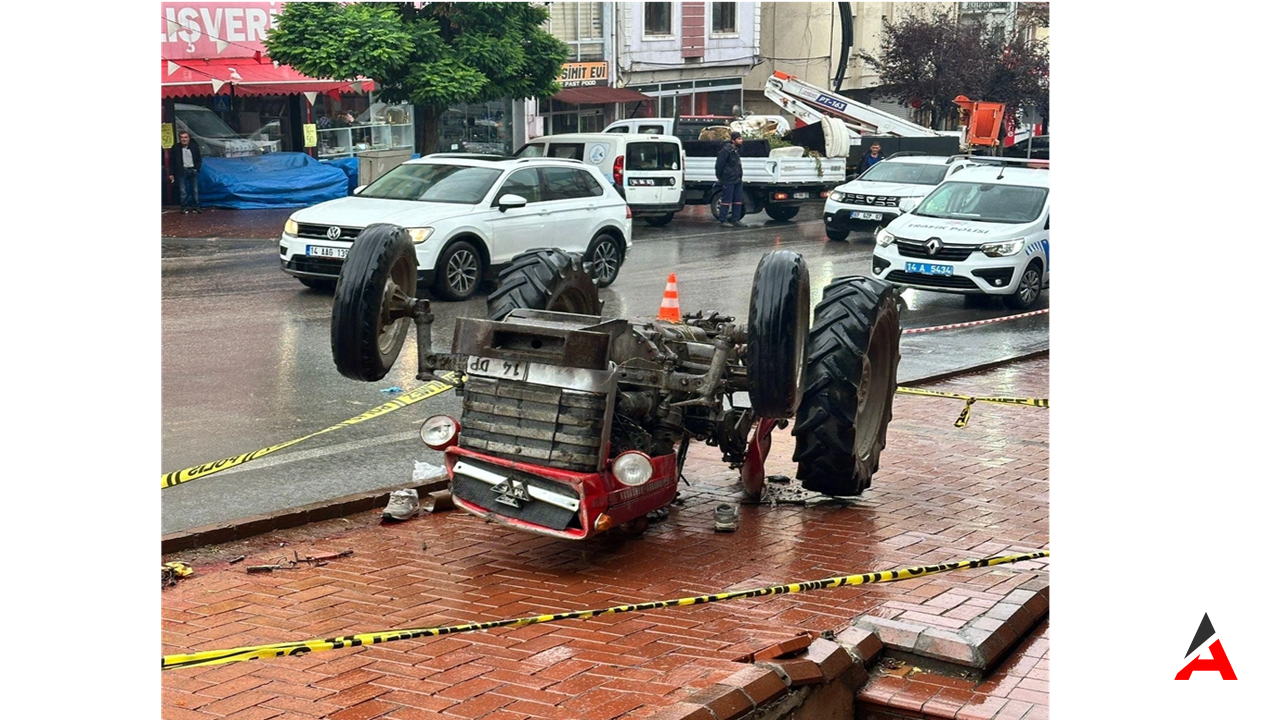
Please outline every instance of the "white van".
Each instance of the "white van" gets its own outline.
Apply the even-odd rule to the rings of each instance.
[[[255,156],[270,152],[274,152],[280,150],[280,141],[243,136],[237,133],[214,112],[207,107],[181,103],[174,105],[175,115],[175,141],[177,133],[188,132],[199,147],[203,157],[238,157]]]
[[[657,134],[580,133],[545,136],[531,140],[516,152],[516,157],[544,157],[574,159],[595,167],[611,182],[630,207],[634,217],[642,219],[650,226],[658,227],[669,223],[675,214],[684,208],[684,153],[680,140],[673,136]]]

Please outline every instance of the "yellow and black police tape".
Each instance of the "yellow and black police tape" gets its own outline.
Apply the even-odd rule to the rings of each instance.
[[[844,576],[678,599],[616,606],[603,609],[571,611],[520,618],[468,623],[460,625],[383,631],[320,639],[162,656],[162,670],[213,665],[302,654],[425,637],[551,622],[569,619],[585,619],[603,615],[709,603],[744,598],[795,593],[831,587],[893,582],[961,569],[970,569],[1049,557],[1048,549],[1023,554],[994,557]]]
[[[214,462],[200,465],[162,475],[162,489],[174,486],[213,474],[248,462],[314,437],[378,417],[442,393],[456,386],[460,376],[456,373],[450,372],[439,376],[440,380],[433,381],[411,390],[392,400],[357,416],[300,438]]]
[[[898,386],[897,393],[965,400],[965,405],[953,426],[960,428],[966,427],[968,422],[972,405],[977,402],[985,402],[999,404],[1010,404],[1049,408],[1049,398],[982,397],[969,396],[958,394]]]

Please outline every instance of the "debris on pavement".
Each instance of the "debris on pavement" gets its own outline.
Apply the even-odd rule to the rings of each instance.
[[[423,508],[428,513],[444,512],[455,508],[451,493],[447,490],[442,490],[428,493],[422,504]]]
[[[350,556],[354,554],[353,548],[337,552],[320,553],[299,558],[296,550],[292,559],[285,557],[279,558],[276,562],[263,564],[246,566],[245,571],[251,574],[268,573],[277,570],[289,570],[298,569],[302,566],[319,567],[327,565],[329,560]]]
[[[182,562],[167,562],[162,564],[162,587],[170,587],[176,585],[178,580],[181,578],[189,576],[194,572],[190,566]]]
[[[420,509],[417,491],[413,488],[404,488],[390,493],[388,504],[381,515],[384,522],[397,522],[407,520],[417,515]]]
[[[402,392],[402,389],[398,386],[393,386],[381,389],[382,393],[390,394],[394,394]]]
[[[416,482],[426,480],[435,477],[441,476],[446,474],[446,468],[443,466],[420,461],[415,461],[415,466],[412,475],[412,480]]]

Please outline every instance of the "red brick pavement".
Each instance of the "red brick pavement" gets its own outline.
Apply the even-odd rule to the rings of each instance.
[[[575,543],[514,532],[459,512],[422,516],[401,524],[379,525],[377,513],[330,521],[163,559],[191,562],[196,573],[162,592],[162,655],[601,607],[1049,547],[1048,409],[979,403],[966,429],[953,427],[961,401],[899,394],[885,452],[873,486],[852,506],[743,505],[737,533],[712,531],[713,506],[741,498],[735,474],[723,465],[715,448],[691,448],[680,505],[641,539],[608,538]],[[647,717],[690,699],[747,667],[733,659],[805,631],[842,630],[860,615],[900,617],[949,629],[975,616],[1032,578],[1048,576],[1048,560],[956,572],[882,585],[861,586],[503,629],[162,673],[163,716],[168,720],[412,719],[433,716],[506,719]],[[928,693],[927,678],[873,678],[863,693],[901,682],[902,704],[955,709],[950,718],[1035,718],[1047,713],[1047,621],[1036,637],[984,683]],[[1048,356],[928,386],[962,394],[1048,397]],[[324,566],[249,575],[244,566],[345,549],[356,551]],[[785,432],[776,433],[768,471],[790,475],[792,440]]]

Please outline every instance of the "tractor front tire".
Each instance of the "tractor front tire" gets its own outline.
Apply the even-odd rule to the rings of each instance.
[[[810,307],[809,275],[803,257],[792,251],[778,250],[764,255],[758,264],[753,282],[749,312],[746,363],[749,396],[756,416],[768,418],[789,418],[795,413],[799,399],[799,381],[804,363],[806,339],[809,331]]]
[[[886,442],[888,424],[892,418],[892,403],[897,387],[901,331],[897,294],[891,285],[875,278],[857,276],[840,278],[824,288],[822,299],[816,307],[808,342],[808,357],[802,382],[802,395],[792,433],[796,440],[793,460],[798,463],[797,477],[805,489],[839,497],[857,496],[869,487]]]
[[[338,371],[348,378],[370,382],[382,379],[394,365],[413,321],[409,311],[409,301],[416,298],[418,266],[415,247],[406,230],[400,226],[381,223],[368,226],[355,239],[338,276],[331,318],[331,352]]]

